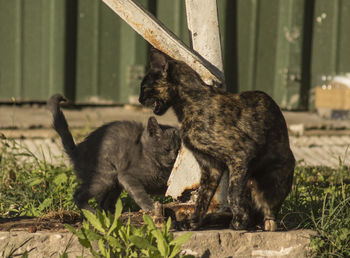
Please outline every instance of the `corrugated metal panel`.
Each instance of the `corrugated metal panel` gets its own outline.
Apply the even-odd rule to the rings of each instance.
[[[301,72],[301,57],[303,25],[303,0],[287,0],[283,1],[277,0],[263,1],[253,0],[249,1],[243,0],[237,0],[237,7],[238,71],[238,90],[262,90],[268,93],[284,108],[297,108],[299,105],[299,96],[301,84],[300,80]]]
[[[46,99],[47,95],[55,91],[62,91],[64,87],[64,65],[65,21],[64,17],[65,13],[65,1],[59,0],[28,0],[24,1],[18,0],[0,0],[0,61],[0,101],[11,101],[12,96],[18,100],[39,100]]]
[[[79,103],[93,102],[104,103],[114,102],[123,103],[137,103],[140,82],[144,74],[147,65],[148,51],[148,44],[124,22],[105,5],[101,1],[91,0],[80,0],[78,12],[77,65],[76,100]],[[176,34],[188,43],[189,36],[187,30],[187,26],[185,12],[185,6],[183,1],[164,0],[162,1],[145,1],[139,1],[152,12],[158,14],[158,18]]]
[[[42,101],[54,92],[62,92],[78,103],[108,102],[119,103],[135,102],[139,91],[139,84],[147,66],[148,46],[146,42],[99,0],[0,0],[0,69],[0,101],[11,101],[11,97],[21,100]],[[338,0],[271,0],[267,1],[251,0],[218,0],[219,18],[227,89],[232,92],[255,89],[267,91],[283,108],[296,109],[312,107],[313,99],[313,89],[319,82],[323,76],[331,76],[350,71],[350,36],[347,32],[350,25],[350,1]],[[188,45],[189,41],[185,11],[185,4],[183,0],[141,0],[143,4]]]
[[[80,0],[78,11],[77,64],[76,99],[77,103],[86,102],[112,102],[127,103],[133,96],[138,95],[138,87],[141,79],[144,74],[145,66],[148,53],[146,42],[106,6],[101,1],[91,0]],[[147,0],[141,2],[147,5]]]
[[[187,26],[186,12],[185,5],[185,1],[164,0],[158,1],[156,3],[156,14],[157,18],[185,43],[188,47],[190,45],[189,38],[189,34]]]
[[[238,92],[238,84],[237,45],[237,1],[225,0],[217,1],[219,17],[219,22],[221,38],[222,53],[225,75],[226,89],[231,92]]]

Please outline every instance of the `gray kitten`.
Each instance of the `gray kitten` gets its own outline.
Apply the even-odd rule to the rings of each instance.
[[[151,211],[155,208],[153,201],[148,194],[164,194],[167,187],[167,181],[178,153],[181,142],[178,129],[172,127],[159,125],[154,117],[150,117],[146,128],[140,123],[125,121],[117,121],[106,124],[93,131],[84,141],[76,145],[70,132],[65,117],[60,108],[59,103],[66,100],[61,94],[55,94],[48,101],[47,106],[53,116],[53,127],[61,138],[63,146],[73,164],[77,176],[83,182],[75,192],[74,199],[79,209],[91,209],[88,204],[88,200],[94,196],[100,207],[105,210],[114,211],[115,203],[123,188],[127,191],[139,206],[145,211]]]

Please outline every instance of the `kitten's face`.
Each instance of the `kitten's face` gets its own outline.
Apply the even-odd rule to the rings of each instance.
[[[175,128],[167,126],[159,125],[154,117],[150,117],[148,123],[147,128],[144,133],[142,137],[142,143],[147,149],[158,161],[163,167],[171,168],[174,163],[181,145],[181,140],[179,130]]]
[[[162,53],[155,50],[151,52],[150,61],[151,59],[151,68],[148,74],[144,78],[141,84],[141,89],[139,98],[139,102],[143,105],[148,107],[152,107],[154,114],[159,115],[163,115],[168,109],[172,104],[172,95],[171,91],[172,87],[171,83],[167,81],[168,71],[168,61],[166,56]]]
[[[163,128],[163,126],[161,126],[163,131],[163,135],[158,142],[158,148],[159,160],[164,167],[172,168],[177,157],[181,144],[181,140],[179,130],[178,130],[174,128]]]

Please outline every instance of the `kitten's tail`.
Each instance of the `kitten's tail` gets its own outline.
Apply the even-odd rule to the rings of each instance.
[[[59,105],[61,101],[67,101],[67,100],[63,95],[59,94],[54,94],[56,95],[51,96],[49,100],[47,102],[47,107],[52,114],[53,116],[53,120],[52,125],[61,138],[62,143],[66,153],[67,153],[69,157],[72,157],[74,149],[76,148],[72,135],[69,130],[67,122],[65,117],[63,113],[60,108],[60,105]]]

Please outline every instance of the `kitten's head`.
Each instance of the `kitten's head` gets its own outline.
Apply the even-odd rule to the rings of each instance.
[[[170,57],[156,49],[152,48],[150,55],[150,69],[148,73],[144,78],[141,84],[141,89],[139,98],[139,102],[143,105],[154,108],[153,109],[154,114],[159,115],[163,115],[173,103],[173,85],[169,79],[169,63],[172,59]]]
[[[147,152],[153,159],[157,160],[157,163],[161,165],[164,169],[168,168],[171,169],[175,161],[179,150],[181,145],[181,141],[180,134],[179,130],[173,127],[158,124],[157,119],[153,116],[149,118],[147,126],[141,140],[144,148]]]

